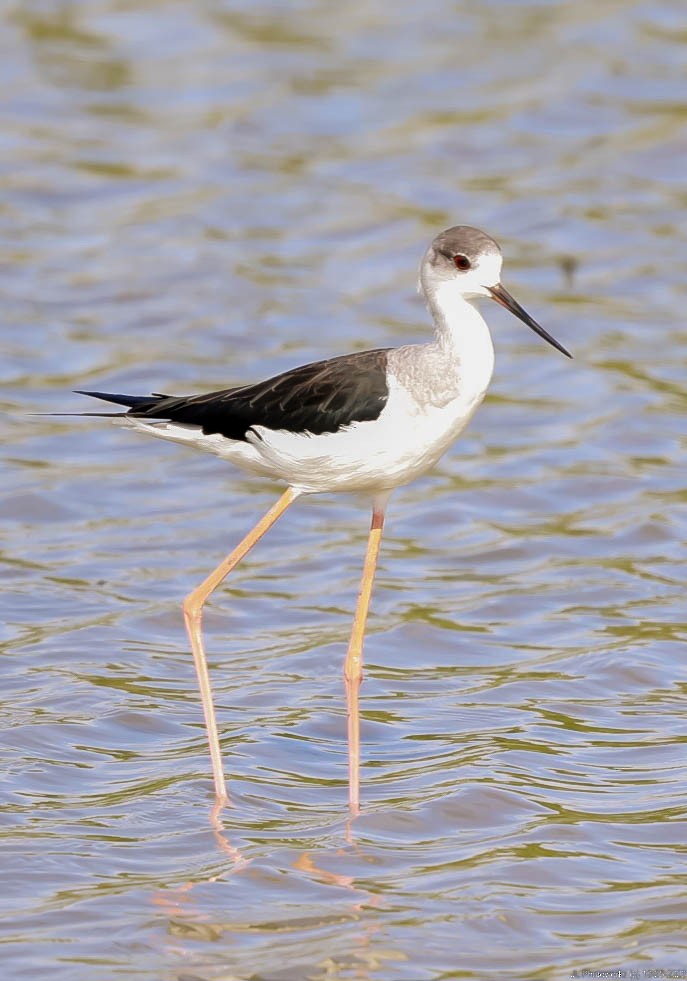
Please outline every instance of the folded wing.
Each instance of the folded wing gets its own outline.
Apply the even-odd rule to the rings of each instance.
[[[159,394],[148,396],[132,396],[93,392],[80,392],[128,408],[122,415],[198,426],[205,435],[218,434],[232,440],[246,440],[247,433],[254,427],[318,434],[332,433],[355,422],[370,421],[378,418],[388,399],[386,372],[388,348],[346,355],[298,367],[257,384],[194,396],[170,396]]]

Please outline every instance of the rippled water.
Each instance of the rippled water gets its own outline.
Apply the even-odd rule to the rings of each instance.
[[[683,1],[380,3],[80,0],[6,4],[0,47],[2,182],[0,225],[2,315],[3,715],[3,978],[60,981],[244,981],[566,978],[575,971],[634,970],[637,977],[687,976],[685,930],[685,606],[685,162],[687,151],[687,25]],[[210,458],[92,421],[37,417],[28,413],[85,409],[71,388],[192,392],[252,380],[316,357],[426,337],[426,316],[413,290],[419,256],[436,231],[458,221],[483,226],[504,245],[508,287],[577,358],[569,363],[496,307],[488,309],[498,352],[491,397],[435,473],[393,498],[370,624],[363,691],[363,816],[348,826],[342,665],[368,524],[364,501],[322,498],[297,505],[217,595],[205,621],[234,808],[212,821],[209,768],[194,678],[178,604],[272,501],[277,489]]]

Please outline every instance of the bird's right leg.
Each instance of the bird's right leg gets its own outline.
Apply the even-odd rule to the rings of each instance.
[[[289,487],[246,536],[217,568],[194,590],[185,599],[182,605],[185,623],[195,664],[203,709],[208,740],[217,802],[221,804],[228,800],[223,770],[216,718],[202,634],[202,611],[205,602],[216,588],[295,500],[300,492]]]

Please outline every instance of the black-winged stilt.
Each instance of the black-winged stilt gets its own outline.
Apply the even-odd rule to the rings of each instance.
[[[195,396],[133,396],[92,392],[79,392],[128,408],[124,413],[112,413],[143,433],[204,449],[253,474],[272,477],[287,485],[281,497],[220,565],[183,602],[183,612],[199,681],[218,803],[227,799],[218,733],[201,627],[202,608],[209,596],[270,527],[300,495],[321,492],[363,492],[372,499],[372,518],[358,601],[344,670],[347,700],[349,756],[349,802],[352,813],[359,812],[359,700],[364,634],[387,502],[393,490],[430,470],[467,424],[485,395],[492,374],[494,359],[491,333],[473,302],[485,297],[494,299],[569,358],[569,352],[528,315],[500,283],[502,256],[496,241],[477,229],[458,225],[437,235],[422,259],[419,285],[435,324],[435,338],[429,343],[355,353],[301,366],[263,382]]]

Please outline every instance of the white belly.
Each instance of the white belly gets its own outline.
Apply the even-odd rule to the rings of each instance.
[[[389,490],[406,483],[430,470],[467,424],[483,398],[486,388],[468,399],[459,397],[442,407],[429,406],[421,409],[404,388],[392,386],[387,404],[377,420],[358,423],[335,433],[315,436],[256,428],[257,437],[251,438],[250,451],[258,455],[265,472],[278,476],[305,493],[323,491],[376,491]],[[228,450],[223,456],[248,469],[252,469],[247,458],[248,445],[244,443],[241,448]]]

